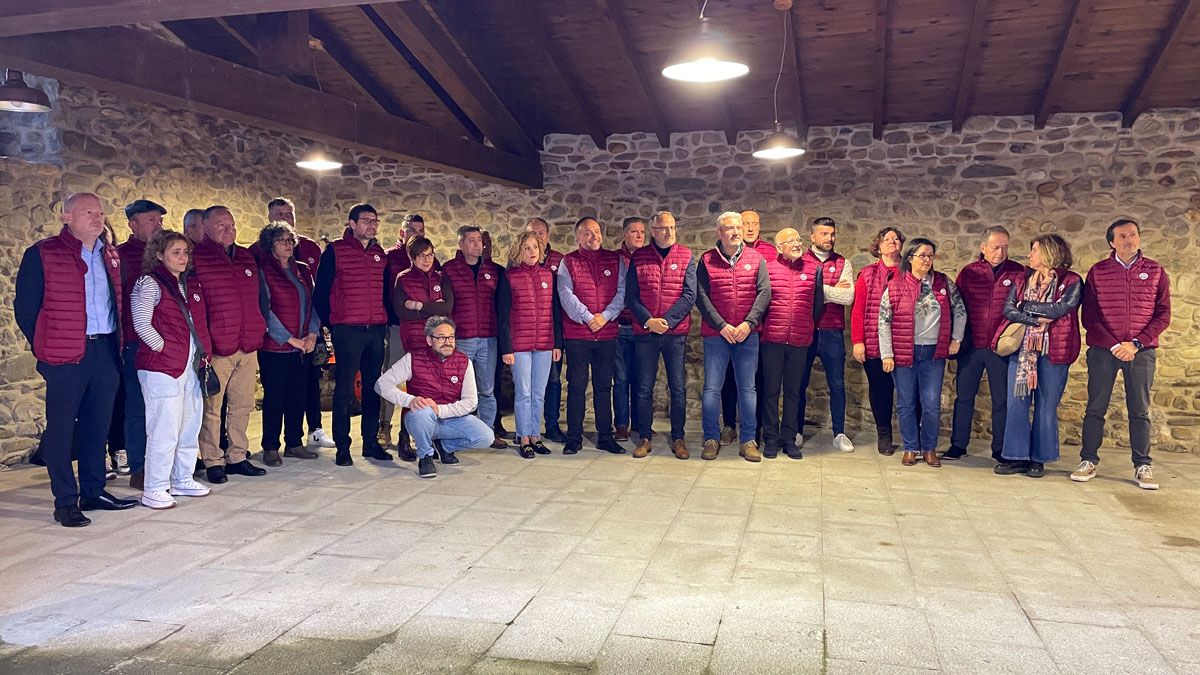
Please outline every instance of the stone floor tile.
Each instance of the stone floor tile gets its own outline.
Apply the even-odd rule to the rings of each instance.
[[[903,541],[897,528],[866,526],[856,526],[837,523],[831,523],[823,526],[821,533],[822,545],[822,554],[827,557],[860,558],[901,561],[905,560],[905,551]]]
[[[1194,664],[1195,670],[1200,671],[1200,610],[1185,608],[1133,606],[1124,609],[1134,625],[1141,630],[1167,660]]]
[[[566,485],[578,475],[583,467],[561,466],[538,466],[545,461],[534,460],[534,463],[505,481],[505,485],[513,487],[553,488],[561,488]]]
[[[776,481],[767,482],[764,478],[759,484],[754,493],[754,504],[774,505],[792,508],[802,508],[816,511],[819,518],[819,508],[822,502],[822,490],[821,483],[815,483],[811,484]]]
[[[551,662],[587,664],[592,662],[604,644],[620,612],[619,608],[569,600],[539,596],[534,598],[498,639],[487,654],[494,657],[539,662]]]
[[[828,474],[823,466],[822,474],[823,478],[822,489],[825,498],[889,500],[888,487],[880,477],[866,478],[867,477]]]
[[[6,536],[0,531],[5,551],[0,560],[0,571],[25,561],[40,558],[48,553],[74,546],[80,543],[80,537],[69,535],[61,535],[40,529],[33,529],[14,534],[10,533]]]
[[[212,667],[232,667],[277,638],[308,616],[313,610],[285,604],[233,598],[211,606],[208,610],[190,619],[185,626],[140,654],[151,659],[184,664]]]
[[[563,502],[544,502],[520,524],[522,530],[532,530],[565,534],[584,535],[588,533],[604,513],[604,506],[595,504]]]
[[[834,658],[921,668],[938,668],[939,663],[932,636],[922,610],[908,607],[842,601],[827,599],[825,605],[826,640],[829,657]]]
[[[610,520],[618,520],[628,522],[664,524],[672,523],[683,501],[683,497],[667,497],[651,495],[627,494],[622,495],[605,513],[603,518]]]
[[[514,485],[506,484],[497,487],[479,499],[471,505],[471,510],[476,511],[529,514],[536,510],[542,503],[547,501],[555,494],[556,490],[552,488],[537,488],[521,485]]]
[[[1035,646],[1027,646],[970,641],[946,640],[939,635],[937,639],[937,647],[941,662],[946,672],[974,675],[991,675],[995,673],[1002,673],[1018,675],[1042,675],[1059,672],[1049,653],[1040,643]]]
[[[415,586],[354,584],[344,587],[333,602],[325,606],[288,631],[287,636],[302,638],[319,638],[341,640],[357,640],[377,638],[393,633],[439,593],[439,589]]]
[[[633,526],[628,522],[620,520],[607,520],[601,519],[582,540],[575,551],[577,553],[648,560],[658,548],[668,528],[667,523],[656,523],[640,522]]]
[[[236,511],[225,513],[218,511],[190,528],[183,531],[179,539],[188,542],[236,547],[255,541],[288,525],[298,518],[289,514],[270,513],[262,511]],[[163,516],[182,509],[179,507],[163,512]],[[211,501],[218,503],[222,500],[218,497]],[[198,511],[203,508],[192,509]]]
[[[624,490],[625,483],[603,480],[595,480],[578,477],[556,492],[551,498],[552,501],[591,504],[599,506],[606,506],[614,503]]]
[[[944,672],[934,667],[928,669],[924,668],[907,667],[890,664],[843,659],[828,658],[825,663],[826,667],[825,674],[830,675],[928,675],[933,673]]]
[[[613,629],[614,634],[711,645],[715,640],[725,601],[725,593],[714,589],[647,582],[643,582],[637,587]]]
[[[707,467],[696,482],[695,486],[701,488],[714,488],[739,490],[753,492],[756,488],[759,481],[759,472],[737,468],[725,468],[719,467]]]
[[[915,579],[919,579],[922,585],[940,587],[987,591],[1006,591],[1009,587],[1004,577],[995,566],[985,549],[973,550],[949,549],[906,544],[909,566]]]
[[[705,673],[710,660],[712,647],[708,645],[614,634],[608,639],[596,660],[594,667],[594,673],[622,675],[629,673],[667,673],[685,675]]]
[[[272,642],[228,672],[237,675],[322,675],[347,672],[376,649],[383,640],[379,638],[349,639],[331,639],[304,637],[294,637],[289,633]]]
[[[693,442],[689,444],[690,452],[695,453],[696,459],[686,460],[679,460],[674,457],[669,450],[665,435],[661,434],[656,440],[652,452],[655,453],[643,460],[634,460],[634,465],[643,465],[641,473],[670,474],[686,474],[697,475],[704,470],[707,463],[698,459],[700,447]]]
[[[897,518],[891,503],[882,500],[864,499],[850,499],[830,497],[822,501],[821,510],[822,522],[827,523],[842,523],[888,527],[895,527],[897,523]]]
[[[382,515],[382,519],[427,523],[442,523],[450,519],[468,506],[472,506],[479,498],[471,495],[455,495],[423,493],[406,500]]]
[[[747,516],[754,501],[754,494],[746,491],[721,488],[692,488],[681,507],[681,511],[695,513],[703,513]]]
[[[645,580],[660,583],[705,587],[727,583],[731,580],[737,560],[738,548],[730,546],[716,546],[664,541],[651,559],[644,575]]]
[[[1015,583],[1010,586],[1024,611],[1031,619],[1063,623],[1074,623],[1118,627],[1130,625],[1129,617],[1121,606],[1115,602],[1107,592],[1090,578],[1079,578],[1068,581],[1057,581],[1053,583]]]
[[[440,465],[438,479],[430,484],[426,491],[432,494],[445,494],[482,497],[500,485],[509,478],[511,474],[477,471],[463,469],[452,475],[448,473],[451,468]],[[480,467],[490,470],[490,466]],[[466,457],[465,453],[460,457]]]
[[[758,532],[747,532],[742,542],[737,563],[739,570],[773,570],[819,574],[821,570],[821,542],[820,537]]]
[[[309,608],[316,611],[340,599],[344,591],[362,577],[369,577],[379,574],[391,574],[390,570],[383,569],[383,560],[366,558],[350,558],[333,555],[314,554],[285,570],[272,569],[264,580],[251,586],[238,595],[242,598]]]
[[[485,656],[474,663],[467,672],[471,675],[585,675],[590,672],[589,666],[558,663],[548,663],[496,658]]]
[[[375,480],[355,487],[345,499],[354,502],[362,502],[393,505],[398,505],[424,492],[432,486],[432,481],[402,481],[387,479]],[[493,466],[489,466],[489,470],[494,470]]]
[[[309,515],[317,513],[337,504],[341,500],[350,496],[353,492],[353,488],[341,487],[323,487],[305,486],[299,489],[284,493],[275,498],[262,501],[256,505],[256,509],[261,511],[285,513],[296,515]]]
[[[418,616],[410,620],[398,630],[394,639],[381,645],[357,665],[351,673],[465,673],[489,649],[506,627],[502,624],[446,618]]]
[[[684,499],[697,483],[698,476],[690,474],[647,474],[643,473],[627,484],[625,494],[642,494]]]
[[[815,536],[821,533],[821,518],[819,509],[776,504],[760,503],[756,502],[752,508],[747,528],[751,532],[762,532],[776,534],[805,535]]]
[[[748,617],[722,620],[708,670],[715,675],[726,673],[738,675],[758,673],[769,675],[786,673],[823,674],[823,632],[821,626],[778,622],[772,622],[766,629],[758,622]]]
[[[397,557],[379,566],[377,573],[357,575],[357,580],[366,583],[397,584],[445,588],[466,571],[489,550],[488,546],[466,543],[434,540],[432,535],[403,549]]]
[[[267,570],[283,570],[342,539],[338,535],[302,532],[279,531],[271,533],[252,543],[243,546],[210,562],[207,566],[222,569],[238,569],[250,571]]]
[[[12,660],[4,669],[16,673],[52,672],[58,674],[90,674],[103,672],[127,660],[135,654],[179,630],[177,625],[120,619],[98,618],[83,622],[56,636],[45,649],[29,650]]]
[[[1128,628],[1093,626],[1042,621],[1033,621],[1034,625],[1059,669],[1064,673],[1143,674],[1172,673],[1173,669],[1162,656],[1138,631]]]
[[[229,553],[231,549],[227,547],[185,543],[168,543],[154,549],[105,566],[94,574],[83,578],[80,582],[144,588],[153,588],[163,585],[183,573],[201,566],[214,559]]]
[[[935,515],[913,514],[897,514],[897,524],[903,541],[906,547],[919,546],[941,549],[961,549],[969,551],[984,552],[986,548],[969,520],[955,517],[959,514]]]
[[[548,576],[569,555],[581,539],[579,536],[548,532],[541,532],[518,530],[509,534],[481,558],[477,562],[477,566],[499,569],[539,572]]]
[[[905,562],[831,557],[825,557],[823,561],[824,569],[824,589],[826,598],[857,602],[907,606],[917,608],[921,607],[916,585],[916,579]]]
[[[164,662],[138,656],[120,663],[104,673],[106,675],[218,675],[226,671],[224,669]]]
[[[665,541],[720,546],[736,546],[740,543],[746,524],[745,516],[680,512],[665,536]]]
[[[475,622],[507,623],[512,621],[541,587],[548,572],[515,571],[480,567],[471,567],[420,611],[420,616],[459,619]]]
[[[620,607],[626,602],[641,579],[649,561],[574,553],[569,557],[547,578],[537,597],[548,597]]]
[[[955,589],[922,587],[920,593],[927,621],[939,644],[946,642],[979,643],[993,642],[1014,646],[1040,647],[1042,643],[1021,606],[1009,593],[993,593]]]
[[[622,483],[626,483],[632,480],[642,472],[646,465],[645,462],[629,461],[627,456],[619,458],[616,462],[595,461],[588,464],[575,476],[576,480],[593,480]]]
[[[824,619],[824,595],[821,576],[814,574],[804,574],[771,570],[753,570],[739,569],[735,574],[732,587],[726,599],[724,618],[749,619],[760,622],[764,631],[774,635],[774,624],[822,625]]]

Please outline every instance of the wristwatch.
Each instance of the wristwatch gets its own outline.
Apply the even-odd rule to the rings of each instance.
[[[1143,349],[1143,344],[1136,338],[1131,341],[1132,343],[1139,351]]]

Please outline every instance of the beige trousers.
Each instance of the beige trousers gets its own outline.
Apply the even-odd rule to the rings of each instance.
[[[254,409],[257,380],[257,362],[256,353],[246,353],[239,351],[229,356],[212,356],[212,365],[221,384],[222,394],[204,400],[203,420],[199,439],[200,455],[206,467],[220,466],[237,463],[246,459],[249,445],[247,433],[250,417]],[[223,397],[228,400],[226,425],[231,444],[226,452],[220,449],[221,410]]]

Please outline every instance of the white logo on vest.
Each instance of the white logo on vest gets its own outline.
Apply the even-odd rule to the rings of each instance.
[[[486,280],[490,280],[492,278],[490,274],[491,273],[484,273],[484,277]]]
[[[201,298],[199,294],[193,294],[193,299],[195,302],[199,302],[201,299]]]
[[[308,264],[312,265],[315,261],[314,262],[314,258],[310,257],[307,259]]]
[[[944,296],[946,295],[946,289],[944,288],[939,290],[939,293]]]
[[[119,266],[119,259],[113,259],[111,260],[111,264],[114,268]]]
[[[379,262],[381,261],[381,257],[377,254],[376,253],[373,257],[375,262]]]
[[[459,383],[459,377],[456,375],[450,377],[451,382],[455,384]]]
[[[1007,287],[1012,285],[1012,280],[1010,279],[1004,279],[1002,283],[1003,286]]]
[[[556,272],[558,268],[558,266],[557,264],[553,264],[552,266],[551,264],[551,270]]]
[[[1143,272],[1138,275],[1140,280],[1147,280],[1149,276],[1147,273]]]
[[[545,289],[549,287],[547,283],[547,282],[542,281],[540,285],[541,285],[541,288]]]
[[[678,268],[678,264],[674,263],[673,262],[670,266],[670,269],[673,270],[677,270]]]
[[[608,277],[612,275],[612,271],[606,268],[603,272],[604,276]]]
[[[751,269],[751,265],[748,263],[747,262],[744,266],[744,269],[748,271]]]
[[[252,271],[251,270],[247,268],[248,269],[244,269],[244,272],[247,277],[252,277],[253,275]]]
[[[803,273],[799,277],[801,281],[806,281],[808,278],[807,274]]]
[[[432,289],[434,293],[435,292],[441,292],[441,286],[439,285],[434,285]]]

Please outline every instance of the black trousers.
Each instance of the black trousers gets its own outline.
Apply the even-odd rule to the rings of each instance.
[[[762,402],[759,408],[762,427],[763,449],[769,452],[793,447],[799,430],[801,387],[807,362],[807,348],[763,342],[760,346],[760,365],[758,372],[763,381]],[[781,392],[783,399],[783,414],[781,419],[779,403]]]
[[[984,372],[986,372],[991,396],[991,456],[997,461],[1001,461],[1007,412],[1007,397],[1008,365],[1007,358],[998,355],[990,349],[963,346],[957,360],[956,388],[957,392],[953,410],[953,420],[951,436],[951,446],[967,449],[972,429],[976,398]]]
[[[307,359],[305,388],[306,394],[304,409],[308,430],[310,434],[323,427],[320,384],[323,371],[323,367],[313,363],[310,354]]]
[[[891,435],[894,406],[894,398],[895,386],[891,373],[884,372],[881,358],[868,358],[863,363],[868,383],[868,389],[869,401],[874,422],[878,433],[882,434],[886,429],[886,435]]]
[[[614,376],[617,341],[613,340],[564,340],[567,367],[567,443],[580,443],[582,439],[582,428],[587,399],[587,389],[589,374],[592,386],[596,428],[598,442],[611,441],[613,437],[612,414],[612,389]]]
[[[303,397],[296,394],[306,387],[311,364],[311,356],[294,352],[289,353],[258,350],[257,355],[260,371],[260,379],[264,392],[262,408],[262,433],[261,446],[263,450],[278,450],[280,446],[280,434],[283,430],[285,447],[303,446],[303,425],[307,396]]]
[[[117,335],[113,333],[96,339],[85,339],[85,353],[79,364],[49,365],[39,361],[36,368],[46,381],[46,428],[42,435],[40,453],[49,475],[56,508],[76,507],[80,498],[97,498],[105,487],[105,450],[120,376]],[[72,444],[77,438],[78,482],[72,464]]]
[[[1105,422],[1117,373],[1123,373],[1132,461],[1135,467],[1152,464],[1150,453],[1151,426],[1149,412],[1151,401],[1150,393],[1156,369],[1156,348],[1140,349],[1131,362],[1120,361],[1108,350],[1088,346],[1086,353],[1088,372],[1087,390],[1088,396],[1082,430],[1081,459],[1099,464],[1098,451],[1104,437]]]
[[[336,358],[335,371],[335,391],[333,401],[333,436],[339,452],[348,451],[351,444],[350,431],[350,411],[355,397],[354,392],[355,378],[360,372],[362,390],[360,427],[364,448],[376,444],[379,425],[380,401],[374,389],[375,384],[379,377],[384,359],[384,345],[385,325],[368,326],[338,325],[331,329]]]

